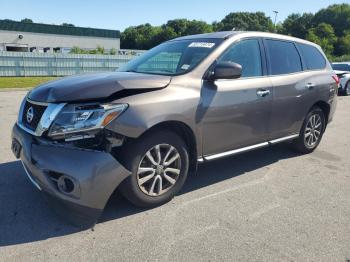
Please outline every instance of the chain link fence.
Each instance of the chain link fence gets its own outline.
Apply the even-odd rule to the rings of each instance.
[[[145,51],[133,50],[119,50],[117,55],[99,55],[77,54],[41,53],[21,52],[14,52],[0,51],[0,77],[11,76],[16,76],[20,77],[29,76],[64,76],[78,74],[82,73],[114,71],[121,66],[144,52]]]

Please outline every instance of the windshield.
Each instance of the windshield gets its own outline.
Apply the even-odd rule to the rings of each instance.
[[[117,71],[155,74],[170,75],[177,75],[186,73],[190,71],[194,68],[216,48],[223,40],[221,39],[193,39],[191,40],[182,40],[166,42],[152,49],[118,69]]]
[[[346,64],[332,64],[332,68],[335,70],[342,71],[350,71],[350,66]]]

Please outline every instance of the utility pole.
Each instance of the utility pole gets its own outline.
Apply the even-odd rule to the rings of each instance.
[[[276,32],[276,28],[277,18],[279,12],[277,11],[273,11],[275,14],[274,27],[275,32]]]

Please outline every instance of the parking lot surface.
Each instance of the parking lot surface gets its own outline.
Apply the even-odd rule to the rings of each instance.
[[[328,128],[320,146],[315,152],[309,155],[299,155],[290,150],[287,145],[280,145],[201,165],[198,174],[189,178],[183,191],[171,202],[161,207],[150,210],[135,208],[117,194],[111,198],[101,220],[93,230],[80,230],[67,224],[56,215],[27,178],[21,165],[13,156],[10,149],[10,136],[12,126],[16,119],[20,101],[26,93],[22,91],[0,92],[0,261],[223,261],[347,261],[350,257],[350,98],[340,97],[335,118]]]

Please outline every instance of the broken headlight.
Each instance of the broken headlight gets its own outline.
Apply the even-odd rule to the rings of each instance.
[[[54,139],[59,139],[73,137],[77,135],[89,137],[94,135],[123,113],[127,109],[128,105],[126,104],[67,104],[60,112],[55,119],[49,131],[48,136]]]

